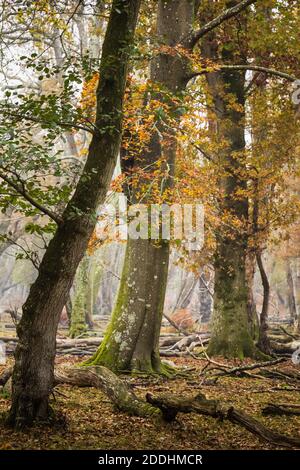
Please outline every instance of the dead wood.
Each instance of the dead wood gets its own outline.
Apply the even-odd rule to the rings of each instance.
[[[239,410],[231,406],[216,400],[207,400],[204,395],[200,394],[193,398],[189,397],[179,397],[166,395],[154,396],[148,393],[145,397],[149,403],[161,409],[164,419],[168,421],[173,421],[176,417],[178,412],[187,413],[193,412],[199,414],[206,415],[220,419],[226,419],[233,423],[240,425],[252,433],[258,435],[263,439],[275,445],[286,447],[293,447],[300,448],[300,438],[287,436],[273,431],[254,418]]]
[[[300,415],[300,405],[298,404],[278,404],[268,403],[266,407],[263,408],[262,413],[264,415]]]
[[[156,396],[156,397],[149,393],[146,396],[146,401],[139,399],[134,393],[125,381],[120,378],[107,368],[100,366],[95,366],[91,367],[55,369],[54,375],[55,385],[65,384],[82,387],[94,387],[102,390],[119,410],[132,415],[147,417],[155,416],[162,417],[167,421],[174,421],[178,412],[187,413],[193,412],[221,419],[226,419],[236,424],[240,425],[252,433],[275,445],[287,447],[295,447],[300,448],[300,439],[283,435],[269,429],[257,420],[227,404],[216,400],[207,400],[204,395],[199,394],[195,397],[179,397],[166,395]],[[0,384],[4,386],[12,375],[12,366],[3,371],[0,377]],[[285,407],[284,403],[281,407]],[[292,409],[292,405],[288,405]]]
[[[241,377],[242,376],[253,377],[257,378],[258,374],[249,374],[248,371],[262,368],[267,367],[281,363],[287,360],[285,359],[287,358],[279,358],[271,361],[263,362],[252,364],[231,368],[224,370],[220,367],[214,367],[214,369],[218,369],[218,368],[222,369],[221,371],[216,374],[214,374],[218,377],[219,377],[227,375],[233,376],[237,376]]]
[[[13,367],[8,367],[1,373],[0,378],[0,386],[2,386],[4,387],[12,375],[13,369]]]

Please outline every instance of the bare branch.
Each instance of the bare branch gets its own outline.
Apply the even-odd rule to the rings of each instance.
[[[41,119],[26,115],[27,114],[22,114],[11,112],[5,112],[6,115],[15,118],[23,119],[29,121],[40,124],[48,124],[51,122],[49,121],[43,120]],[[64,128],[68,128],[82,130],[93,134],[93,132],[91,128],[79,124],[59,121],[55,121],[56,124]]]
[[[56,214],[49,209],[45,207],[33,198],[30,195],[26,190],[24,184],[19,184],[14,181],[9,177],[2,172],[0,170],[0,178],[1,178],[11,187],[26,200],[33,206],[49,217],[59,225],[62,221],[62,220],[58,214]]]

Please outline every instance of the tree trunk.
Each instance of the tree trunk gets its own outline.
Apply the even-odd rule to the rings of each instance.
[[[249,327],[250,333],[252,338],[256,341],[258,340],[258,332],[259,328],[258,317],[253,291],[254,278],[255,274],[256,262],[256,256],[254,250],[248,251],[246,258],[246,273],[247,295],[247,306]]]
[[[249,326],[248,315],[248,292],[246,272],[247,237],[248,203],[247,197],[240,195],[246,192],[247,184],[241,175],[244,165],[242,156],[245,149],[245,72],[224,71],[207,74],[208,87],[213,99],[216,117],[217,140],[226,144],[220,153],[220,164],[227,174],[220,178],[221,199],[219,203],[220,207],[220,218],[227,217],[229,213],[232,220],[222,225],[217,236],[217,247],[214,266],[215,270],[214,309],[212,320],[212,336],[208,350],[210,355],[222,355],[226,357],[234,357],[255,356],[255,347]],[[244,64],[245,59],[244,55],[239,53],[239,45],[232,42],[231,48],[222,50],[221,54],[223,63],[234,60]],[[210,58],[219,58],[218,44],[213,34],[203,43],[203,54]],[[232,96],[235,100],[235,106],[232,105]]]
[[[270,294],[270,287],[268,279],[263,263],[261,252],[258,252],[256,256],[257,262],[261,277],[263,288],[263,303],[261,312],[260,316],[259,337],[258,342],[258,346],[261,351],[266,354],[271,354],[271,349],[270,342],[267,334],[268,328],[268,317]]]
[[[169,249],[167,242],[164,246],[157,247],[152,240],[128,240],[123,271],[117,300],[110,324],[98,351],[87,364],[104,365],[114,371],[133,370],[145,372],[161,372],[161,365],[159,355],[159,344],[158,344],[166,284],[162,285],[162,278],[167,280]],[[162,277],[162,269],[166,270]]]
[[[88,256],[86,255],[81,261],[78,267],[75,278],[75,295],[74,295],[70,329],[69,334],[71,338],[75,338],[87,331],[86,323],[85,318],[86,318],[87,300],[88,269],[89,261]]]
[[[295,292],[295,288],[293,274],[291,263],[290,259],[286,259],[286,271],[287,287],[288,301],[288,305],[290,316],[291,323],[295,326],[297,322],[297,308]]]
[[[136,0],[114,0],[103,45],[99,84],[97,91],[97,108],[95,125],[98,130],[94,132],[84,170],[73,195],[68,204],[55,234],[50,242],[40,265],[38,277],[31,287],[29,295],[23,307],[23,315],[17,329],[19,341],[15,354],[15,366],[13,375],[12,404],[9,417],[9,423],[19,428],[39,418],[44,419],[49,416],[49,395],[53,387],[53,376],[57,327],[61,311],[66,302],[78,264],[82,258],[95,225],[97,206],[104,201],[113,172],[119,151],[122,122],[122,112],[129,56],[128,51],[132,45],[140,2]]]
[[[115,370],[131,370],[149,373],[168,373],[167,367],[161,365],[158,342],[163,310],[168,271],[169,255],[169,240],[162,240],[156,241],[140,240],[128,240],[120,287],[111,322],[106,332],[105,338],[98,351],[88,364],[100,364]],[[180,44],[179,40],[187,36],[191,31],[194,14],[194,2],[190,0],[175,0],[171,2],[160,0],[158,4],[157,19],[157,34],[165,45],[173,47]],[[167,89],[174,94],[182,92],[185,88],[188,81],[188,58],[171,53],[165,52],[157,55],[151,65],[151,81],[158,83],[163,89]],[[169,172],[162,184],[163,191],[171,189],[173,179],[176,153],[176,139],[173,131],[168,128],[162,120],[157,123],[158,131],[154,131],[142,162],[143,168],[148,167],[153,171],[153,164],[164,155],[167,161]],[[149,204],[157,202],[149,193],[143,201]],[[158,94],[152,97],[157,100],[164,100],[163,94]],[[135,166],[139,162],[130,162]],[[131,202],[135,202],[134,195]]]

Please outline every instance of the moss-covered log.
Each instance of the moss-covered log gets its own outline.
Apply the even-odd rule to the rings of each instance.
[[[92,387],[100,389],[104,392],[118,409],[132,415],[145,417],[148,416],[160,416],[160,410],[157,408],[144,401],[139,399],[124,381],[122,380],[110,370],[104,367],[97,366],[95,367],[74,368],[66,369],[55,369],[55,385],[66,384],[82,387]]]

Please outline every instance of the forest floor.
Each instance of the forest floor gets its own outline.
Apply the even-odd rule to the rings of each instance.
[[[226,421],[222,422],[211,417],[189,414],[180,414],[174,423],[164,423],[154,418],[148,419],[130,416],[115,409],[107,397],[100,390],[89,388],[80,388],[61,384],[57,389],[51,403],[60,419],[55,425],[43,427],[38,425],[28,431],[16,432],[4,426],[4,417],[9,408],[10,400],[6,390],[0,391],[0,449],[86,449],[121,450],[132,449],[149,450],[158,449],[171,450],[190,449],[194,450],[219,449],[281,449],[263,441],[241,427]],[[287,389],[295,386],[283,380],[231,377],[222,377],[214,384],[201,384],[202,377],[199,373],[207,361],[181,357],[172,359],[178,367],[195,368],[187,376],[170,379],[130,377],[124,377],[142,399],[148,391],[155,393],[175,393],[179,395],[195,395],[201,391],[207,398],[222,400],[260,420],[267,426],[281,433],[300,438],[300,416],[262,416],[261,409],[268,403],[287,403],[300,404],[300,391],[274,390],[274,388]],[[56,359],[60,366],[76,365],[82,358],[67,356]],[[296,370],[294,365],[289,361],[272,367],[279,371]],[[235,365],[240,365],[239,361],[226,362]],[[214,358],[225,364],[224,359]],[[0,373],[5,367],[0,365]]]

